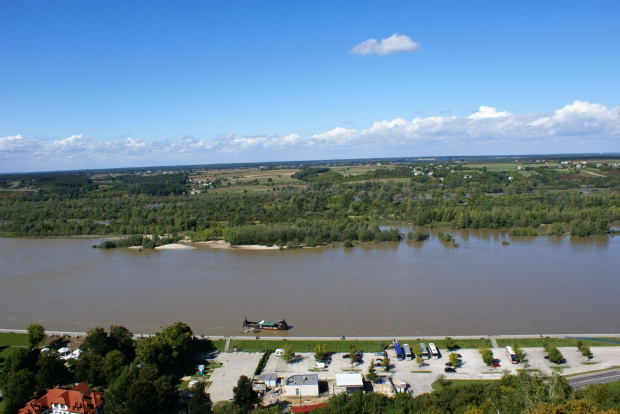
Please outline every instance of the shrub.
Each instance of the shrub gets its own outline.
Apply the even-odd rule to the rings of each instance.
[[[556,364],[560,364],[562,363],[564,359],[562,353],[555,347],[550,347],[547,352],[548,352],[549,360],[554,363]]]

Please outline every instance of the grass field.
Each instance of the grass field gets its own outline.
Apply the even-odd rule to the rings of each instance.
[[[380,351],[382,341],[317,341],[295,340],[235,340],[230,343],[229,351],[236,345],[240,351],[253,352],[263,352],[270,349],[274,350],[278,348],[283,348],[289,344],[294,352],[314,352],[318,343],[325,343],[328,352],[348,352],[351,345],[355,346],[359,351],[368,352]],[[388,344],[391,343],[387,338],[383,343]]]
[[[20,346],[25,347],[29,346],[28,339],[26,334],[8,333],[0,333],[0,346]]]
[[[577,340],[565,338],[517,338],[513,339],[496,339],[499,347],[511,346],[516,343],[521,347],[543,347],[545,340],[550,346],[561,347],[568,347],[575,346]],[[591,347],[604,346],[620,346],[620,344],[616,344],[605,342],[601,342],[590,340],[582,340],[583,344]],[[620,338],[604,338],[611,340],[620,341]]]
[[[378,340],[374,341],[370,340],[350,341],[346,340],[326,341],[300,340],[237,340],[231,341],[229,352],[236,345],[240,351],[253,352],[263,352],[270,349],[273,350],[289,345],[292,347],[292,351],[297,352],[314,352],[317,344],[321,343],[325,343],[328,352],[348,352],[351,346],[355,346],[357,350],[365,352],[371,352],[380,351],[382,343],[387,346],[392,343],[387,337],[384,341]],[[483,343],[488,347],[492,346],[490,340],[486,339],[469,339],[465,340],[456,340],[457,344],[462,348],[477,348]],[[433,342],[439,349],[445,349],[444,340],[434,340]],[[419,340],[412,340],[406,341],[411,345],[415,344],[421,341],[430,342],[422,338]]]
[[[431,384],[432,389],[435,391],[439,391],[443,389],[448,387],[453,388],[457,388],[474,384],[489,384],[499,380],[477,380],[469,379],[467,380],[450,380],[436,381]]]

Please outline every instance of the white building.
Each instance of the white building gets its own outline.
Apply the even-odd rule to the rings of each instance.
[[[358,374],[336,374],[336,383],[333,389],[334,394],[345,392],[349,393],[355,391],[363,389],[363,379],[361,374],[357,373]]]
[[[319,379],[318,374],[308,374],[304,375],[295,375],[288,378],[286,380],[284,388],[284,396],[310,397],[317,397],[319,394]]]

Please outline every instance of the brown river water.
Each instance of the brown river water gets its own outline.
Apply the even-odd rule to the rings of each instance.
[[[48,329],[81,332],[96,326],[125,325],[135,333],[152,333],[174,321],[185,321],[200,335],[229,335],[237,333],[245,316],[252,320],[285,318],[293,328],[286,333],[291,336],[421,336],[562,333],[620,333],[620,237],[600,236],[581,239],[566,237],[511,238],[503,231],[451,231],[460,244],[459,248],[446,247],[433,236],[427,242],[376,244],[352,248],[320,248],[291,251],[254,251],[213,249],[200,244],[193,250],[138,251],[130,249],[101,250],[90,248],[100,240],[66,239],[0,239],[0,328],[23,329],[30,323],[39,322]],[[502,240],[509,240],[511,245],[503,246]]]

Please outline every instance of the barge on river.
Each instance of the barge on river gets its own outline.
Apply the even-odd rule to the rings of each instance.
[[[257,322],[248,321],[246,316],[244,319],[243,326],[244,329],[249,329],[272,330],[287,330],[290,328],[285,320],[286,319],[282,319],[277,322],[266,321],[264,320]]]

